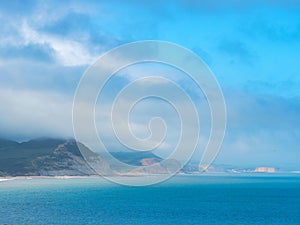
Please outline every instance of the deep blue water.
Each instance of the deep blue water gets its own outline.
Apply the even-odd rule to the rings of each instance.
[[[162,224],[198,224],[213,225],[224,224],[228,225],[241,224],[249,225],[256,224],[264,225],[281,224],[288,224],[295,225],[300,224],[300,177],[287,176],[265,177],[258,176],[254,177],[232,176],[179,176],[159,185],[144,187],[126,187],[113,184],[98,178],[78,179],[45,179],[17,180],[0,182],[0,224],[20,225],[59,224],[57,225],[70,224],[153,224],[157,225]]]

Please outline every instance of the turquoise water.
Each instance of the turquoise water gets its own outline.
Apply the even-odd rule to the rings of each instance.
[[[102,179],[96,178],[72,179],[41,179],[0,181],[0,225],[5,224],[15,225],[44,224],[146,224],[185,224],[228,224],[243,224],[247,225],[256,224],[264,225],[269,224],[300,224],[300,177],[287,176],[265,177],[258,176],[254,177],[234,176],[179,176],[162,184],[148,187],[127,187],[116,185]]]

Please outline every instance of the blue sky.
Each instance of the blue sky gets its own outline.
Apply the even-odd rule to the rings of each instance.
[[[193,50],[203,59],[215,74],[223,90],[226,101],[228,114],[228,129],[221,152],[217,159],[217,163],[251,166],[260,165],[299,169],[300,149],[300,69],[299,65],[300,53],[300,1],[240,1],[236,0],[222,1],[127,1],[33,1],[0,1],[0,100],[1,104],[0,137],[22,140],[43,136],[72,137],[71,111],[74,92],[82,74],[95,59],[106,51],[121,44],[133,41],[155,39],[173,42]],[[123,82],[128,82],[123,76],[110,87],[117,90]],[[189,81],[179,80],[183,86]]]

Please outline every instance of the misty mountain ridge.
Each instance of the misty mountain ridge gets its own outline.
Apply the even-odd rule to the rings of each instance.
[[[82,144],[77,142],[73,139],[38,138],[23,142],[18,142],[5,139],[0,139],[0,176],[62,176],[66,175],[73,176],[95,175],[96,173],[88,164],[83,157],[77,145],[81,145],[81,150],[85,150],[85,156],[97,158],[97,163],[102,165],[101,171],[113,171],[119,169],[116,165],[108,163],[106,159],[102,159],[101,156],[93,152]],[[159,163],[162,159],[151,153],[147,152],[112,152],[111,154],[120,161],[136,166],[147,166],[153,164],[157,164],[157,169],[159,173],[166,173],[160,166]],[[127,173],[131,171],[123,171]]]
[[[0,176],[88,176],[97,174],[90,166],[83,157],[81,152],[84,151],[90,162],[100,168],[101,174],[108,175],[130,175],[153,174],[160,174],[171,173],[180,167],[180,163],[174,160],[165,161],[161,158],[150,152],[109,152],[112,156],[122,162],[134,166],[138,168],[126,172],[120,165],[113,162],[102,154],[97,154],[92,151],[81,143],[77,142],[73,139],[39,138],[23,142],[18,142],[6,139],[0,138]],[[285,172],[277,168],[266,167],[248,168],[239,168],[229,165],[212,165],[205,171],[209,173],[238,173],[261,172]],[[199,173],[199,166],[197,162],[190,162],[178,172],[187,174]],[[77,145],[81,145],[80,151]]]

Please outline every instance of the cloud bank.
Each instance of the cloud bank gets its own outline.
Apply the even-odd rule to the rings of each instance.
[[[217,163],[249,165],[260,165],[296,168],[298,164],[300,140],[300,98],[299,94],[300,86],[299,66],[300,50],[300,17],[298,12],[300,5],[300,1],[227,1],[226,4],[218,1],[171,1],[132,1],[126,4],[122,1],[54,1],[48,2],[31,0],[27,1],[14,1],[0,1],[0,20],[1,24],[0,41],[0,137],[22,140],[43,136],[69,137],[73,135],[72,128],[72,102],[76,87],[84,71],[99,56],[109,49],[130,41],[149,39],[158,39],[174,42],[191,49],[202,57],[216,75],[224,92],[228,113],[228,130],[221,153],[217,159]],[[201,137],[199,151],[194,158],[199,159],[209,132],[209,112],[203,96],[190,80],[172,70],[161,70],[165,76],[176,81],[189,93],[199,109],[203,121],[203,133]],[[107,99],[121,87],[142,74],[152,74],[151,68],[144,66],[137,67],[116,76],[107,90]],[[147,122],[145,116],[151,107],[158,105],[162,109],[161,102],[152,101],[150,105],[142,104],[136,112],[133,129],[142,136],[147,134]],[[172,123],[177,118],[166,109],[165,114],[169,115],[171,135],[165,145],[166,149],[172,149],[175,143],[177,127]],[[105,133],[105,137],[110,148],[117,149],[121,148],[110,133]],[[108,116],[104,107],[99,115],[103,117]]]

